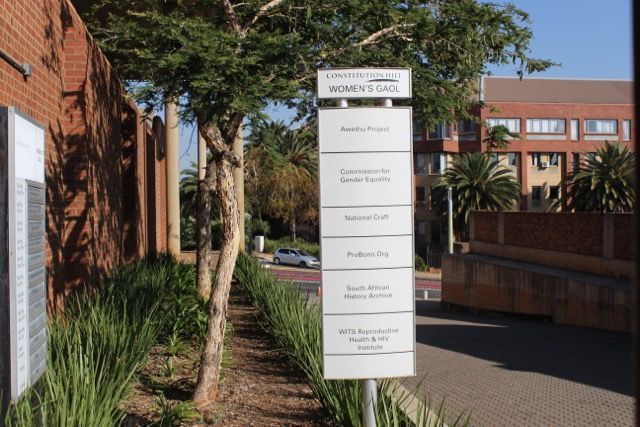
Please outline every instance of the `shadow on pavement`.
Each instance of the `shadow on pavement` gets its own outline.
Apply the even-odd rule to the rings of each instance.
[[[437,301],[416,301],[416,343],[435,347],[494,362],[498,366],[508,370],[534,372],[584,384],[632,396],[631,369],[631,334],[550,324],[543,321],[443,310]]]

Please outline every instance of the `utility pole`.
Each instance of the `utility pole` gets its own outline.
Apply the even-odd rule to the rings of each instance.
[[[452,189],[450,186],[447,190],[448,202],[448,215],[447,213],[448,221],[448,253],[453,254],[454,233],[453,232],[453,204]]]

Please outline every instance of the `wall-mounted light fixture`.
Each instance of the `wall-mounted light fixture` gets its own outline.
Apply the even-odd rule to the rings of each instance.
[[[21,64],[17,61],[5,51],[2,49],[0,49],[0,57],[21,73],[25,77],[31,76],[32,72],[32,68],[31,64],[27,63]]]

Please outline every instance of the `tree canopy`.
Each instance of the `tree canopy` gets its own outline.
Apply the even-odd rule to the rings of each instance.
[[[311,0],[233,1],[229,0],[177,1],[144,0],[135,2],[124,0],[97,0],[86,17],[92,33],[125,79],[145,81],[146,85],[138,85],[136,91],[140,100],[154,105],[166,97],[180,100],[183,119],[212,121],[223,127],[233,119],[231,112],[241,116],[253,116],[274,100],[299,107],[301,115],[309,113],[314,105],[315,72],[317,68],[353,66],[399,66],[413,68],[413,105],[418,120],[428,126],[454,116],[465,116],[475,88],[475,81],[489,63],[516,63],[526,72],[540,71],[552,65],[551,61],[534,59],[528,56],[528,45],[532,36],[527,13],[510,4],[500,5],[469,0],[440,1],[340,0],[315,1]]]
[[[510,139],[519,139],[520,135],[515,132],[511,132],[506,126],[502,125],[496,125],[494,126],[488,127],[485,139],[483,140],[487,145],[487,151],[500,150],[504,150],[508,148],[510,144]]]
[[[520,185],[511,171],[507,168],[501,165],[495,157],[487,153],[473,152],[453,157],[451,164],[435,182],[432,195],[436,209],[444,216],[447,211],[447,189],[451,186],[453,195],[453,215],[459,232],[466,230],[470,213],[475,210],[503,211],[513,208],[520,199]]]
[[[635,161],[633,153],[626,147],[622,148],[620,143],[612,143],[606,142],[604,147],[599,148],[595,154],[587,154],[584,161],[576,172],[570,174],[566,179],[569,197],[568,210],[592,212],[633,212],[636,197],[635,186]]]
[[[254,121],[249,139],[250,143],[245,146],[245,187],[248,193],[246,199],[253,215],[262,220],[262,213],[267,213],[289,225],[291,236],[296,239],[296,225],[303,222],[315,224],[318,216],[317,200],[318,196],[317,171],[318,167],[316,138],[314,133],[309,131],[308,127],[291,129],[281,121],[271,122],[264,120]]]

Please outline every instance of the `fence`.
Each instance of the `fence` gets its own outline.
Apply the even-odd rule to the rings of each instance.
[[[446,244],[441,242],[428,242],[425,249],[423,258],[429,267],[436,268],[441,268],[442,262],[442,258],[443,254],[447,252]]]

